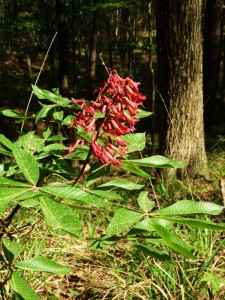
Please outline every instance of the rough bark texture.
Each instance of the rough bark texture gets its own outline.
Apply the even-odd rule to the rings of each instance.
[[[222,14],[223,0],[206,0],[205,20],[204,33],[204,44],[203,67],[203,87],[205,118],[205,128],[208,129],[215,124],[216,118],[216,107],[218,106],[218,102],[216,97],[218,85],[219,73],[219,68],[221,52],[221,45],[222,23]]]
[[[202,46],[201,23],[201,0],[162,0],[156,1],[157,5],[158,61],[158,92],[160,96],[160,104],[157,110],[161,116],[160,121],[159,143],[161,149],[166,156],[173,159],[177,159],[188,163],[188,168],[179,170],[170,170],[168,174],[183,177],[193,178],[197,175],[206,175],[207,171],[207,163],[204,140],[203,105],[202,68]]]

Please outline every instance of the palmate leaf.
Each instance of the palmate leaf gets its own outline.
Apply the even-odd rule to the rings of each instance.
[[[15,268],[16,267],[20,269],[32,271],[45,272],[52,273],[60,275],[65,275],[71,272],[72,270],[65,266],[55,262],[50,259],[43,257],[34,257],[36,258],[32,258],[22,261],[21,261],[15,264]]]
[[[71,106],[71,101],[68,99],[60,95],[47,90],[41,89],[34,85],[32,85],[32,88],[35,95],[40,99],[46,99],[50,101],[59,105],[59,106],[66,107]]]
[[[161,168],[182,168],[186,166],[186,164],[180,161],[175,160],[171,160],[163,156],[157,155],[149,157],[133,160],[125,160],[124,159],[123,164],[131,164],[148,167]]]
[[[219,215],[222,211],[224,208],[223,206],[215,204],[215,203],[206,202],[202,201],[198,202],[190,200],[182,200],[180,201],[175,203],[168,207],[159,210],[153,213],[154,215],[158,215],[162,216],[167,215],[181,215],[198,214]]]
[[[117,234],[128,230],[143,217],[143,215],[137,212],[121,208],[117,210],[108,227],[107,226],[106,232],[109,234]]]
[[[25,281],[17,272],[13,272],[11,277],[9,281],[9,283],[13,291],[20,295],[24,300],[40,300],[39,296],[35,293],[35,292]]]
[[[52,143],[54,144],[50,144],[46,146],[42,149],[42,151],[38,156],[39,159],[42,159],[50,155],[57,155],[62,156],[62,151],[65,150],[65,146],[63,144],[59,143]]]
[[[27,181],[33,185],[36,186],[37,183],[39,178],[39,168],[38,164],[32,154],[26,151],[19,147],[14,145],[13,149],[13,153],[20,170],[23,174]]]
[[[50,186],[46,187],[42,187],[40,190],[48,194],[56,196],[65,200],[68,199],[81,202],[88,205],[92,205],[96,207],[104,207],[108,206],[108,202],[103,200],[103,199],[93,194],[89,193],[86,192],[80,189],[75,187],[65,186]]]
[[[103,190],[89,190],[88,192],[97,196],[98,196],[103,199],[112,200],[123,200],[123,199],[119,194],[114,191],[109,191],[107,192]]]
[[[26,196],[24,195],[28,192],[30,192],[30,188],[13,188],[1,187],[0,190],[0,213],[4,211],[9,204],[15,200],[19,199],[22,196]]]
[[[2,186],[21,187],[28,187],[29,185],[27,183],[23,182],[10,179],[6,177],[0,176],[0,187]]]
[[[20,119],[25,120],[29,118],[30,117],[27,117],[18,113],[13,110],[9,109],[5,109],[1,111],[1,112],[4,116],[11,117],[15,119]]]
[[[106,183],[100,185],[95,188],[98,189],[113,189],[118,188],[128,190],[138,190],[144,187],[144,185],[139,184],[131,182],[131,181],[120,179],[116,179],[118,180],[113,180]]]
[[[35,118],[35,123],[36,123],[40,120],[44,118],[46,118],[46,117],[51,111],[52,110],[59,105],[55,104],[49,105],[43,105],[42,103],[42,107],[41,109],[38,113]]]
[[[200,219],[188,218],[175,216],[173,217],[165,217],[166,220],[169,220],[179,224],[195,227],[204,229],[215,230],[225,230],[225,224],[218,224],[211,222],[213,221]]]
[[[139,151],[145,150],[144,149],[146,144],[146,140],[145,133],[133,133],[131,134],[127,134],[121,137],[125,142],[129,143],[128,149],[128,153]]]
[[[33,154],[35,152],[40,152],[44,147],[44,140],[35,134],[35,131],[29,131],[28,133],[21,136],[20,137],[16,142],[15,144],[20,147],[24,149],[24,150]]]
[[[13,149],[14,144],[7,138],[2,134],[0,134],[0,144],[4,145],[6,147],[11,150]]]
[[[140,192],[140,193],[138,197],[138,202],[139,206],[142,210],[143,211],[146,213],[150,212],[154,207],[155,206],[155,202],[150,200],[148,197],[148,191],[144,191]]]
[[[185,242],[178,236],[167,228],[167,222],[165,222],[165,220],[156,218],[151,220],[152,226],[158,235],[162,238],[166,245],[175,251],[187,257],[192,259],[196,259],[196,258],[192,253],[192,248],[189,244]]]
[[[67,206],[67,205],[60,203],[59,203],[48,197],[40,197],[40,206],[43,213],[46,224],[47,224],[55,229],[59,229],[64,231],[74,236],[79,237],[81,233],[80,222],[78,217],[76,213],[72,208]]]
[[[130,164],[123,163],[123,160],[121,164],[122,168],[124,168],[126,170],[131,172],[141,177],[147,178],[151,178],[151,174],[150,176],[148,173],[141,169],[133,165],[128,165]]]

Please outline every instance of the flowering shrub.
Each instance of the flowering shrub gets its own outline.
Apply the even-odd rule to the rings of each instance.
[[[185,164],[159,155],[134,159],[128,158],[131,152],[138,153],[145,148],[145,133],[134,133],[134,127],[140,118],[150,114],[141,110],[145,97],[138,90],[139,83],[129,78],[123,79],[114,70],[109,72],[109,77],[103,87],[98,90],[95,101],[86,102],[80,99],[72,101],[61,96],[56,89],[52,92],[33,86],[33,91],[40,101],[41,109],[36,115],[26,117],[8,109],[0,111],[2,114],[20,121],[30,118],[37,122],[44,119],[47,124],[57,123],[76,131],[75,139],[71,146],[67,136],[53,134],[51,127],[47,127],[42,136],[38,136],[35,132],[21,133],[17,141],[13,142],[0,133],[0,154],[7,158],[0,165],[0,205],[1,223],[0,234],[2,250],[0,256],[0,292],[4,299],[41,299],[38,295],[23,278],[23,270],[34,272],[45,272],[63,275],[70,273],[72,269],[50,260],[51,254],[33,256],[27,259],[27,239],[32,249],[32,233],[42,221],[47,226],[78,239],[86,230],[82,231],[82,215],[80,209],[90,211],[105,211],[104,221],[109,220],[106,228],[101,228],[102,235],[98,236],[92,244],[92,249],[109,246],[119,241],[129,243],[132,247],[160,260],[172,261],[172,255],[168,255],[168,251],[176,252],[191,259],[196,258],[197,252],[188,242],[178,230],[174,230],[177,224],[213,230],[225,230],[224,224],[216,224],[207,219],[196,218],[196,214],[218,215],[224,207],[214,203],[185,200],[178,201],[168,207],[160,209],[155,204],[155,199],[149,199],[149,191],[143,181],[150,179],[149,168],[184,168]],[[110,164],[117,165],[134,174],[136,180],[115,179],[99,184],[98,179],[110,172]],[[69,164],[70,160],[82,160],[89,161],[91,166],[88,176],[84,176],[81,184],[78,180],[83,175],[84,167],[78,172]],[[17,212],[21,210],[29,212],[29,219],[24,218],[18,222]],[[126,192],[134,200],[131,208],[123,198]]]
[[[130,144],[121,139],[122,135],[128,134],[134,131],[134,125],[140,120],[134,117],[138,114],[138,106],[143,105],[143,101],[147,98],[141,94],[138,89],[138,83],[129,78],[124,79],[119,76],[116,70],[110,71],[109,76],[103,88],[99,89],[97,97],[95,101],[91,101],[87,103],[83,100],[72,100],[73,103],[81,105],[81,110],[74,119],[73,126],[76,127],[79,125],[84,128],[86,133],[92,132],[91,142],[88,143],[95,158],[105,165],[111,163],[115,165],[119,164],[121,161],[115,157],[115,153],[122,157],[128,150],[126,147]],[[79,138],[74,141],[72,146],[66,147],[70,154],[79,144],[81,148],[87,141],[83,138]],[[100,113],[101,118],[95,118]],[[97,141],[101,138],[102,144]]]

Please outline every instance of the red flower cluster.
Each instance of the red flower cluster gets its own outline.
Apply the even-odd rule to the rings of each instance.
[[[94,157],[104,164],[108,164],[111,163],[115,165],[122,162],[115,157],[116,152],[120,156],[122,156],[127,152],[128,143],[121,139],[122,135],[128,134],[134,131],[134,126],[139,120],[138,118],[134,118],[138,111],[138,107],[147,98],[138,91],[138,86],[140,83],[134,81],[130,78],[122,79],[115,70],[109,72],[109,77],[104,86],[105,87],[99,89],[97,97],[95,101],[91,101],[87,103],[83,100],[72,100],[73,103],[81,105],[81,110],[77,115],[72,126],[77,126],[79,125],[84,128],[86,133],[93,132],[90,145],[94,155]],[[79,143],[81,148],[87,141],[83,138],[79,137],[74,143],[74,144],[67,148],[68,153],[72,153]],[[103,113],[102,118],[96,118],[95,113]],[[102,138],[104,142],[104,146],[98,142],[98,138]],[[113,144],[113,140],[116,144],[116,146]],[[121,148],[117,147],[118,146],[123,147]]]

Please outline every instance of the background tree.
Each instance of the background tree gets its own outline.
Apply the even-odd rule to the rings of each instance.
[[[219,120],[216,116],[216,111],[219,104],[218,82],[219,78],[220,62],[221,55],[222,27],[222,14],[223,0],[206,0],[205,16],[204,29],[204,41],[203,64],[203,92],[204,98],[205,124],[205,128],[208,129],[214,125],[216,125],[216,120]]]
[[[201,22],[201,1],[197,0],[183,0],[179,1],[173,0],[163,0],[161,1],[156,1],[157,19],[158,59],[158,91],[160,95],[160,109],[163,113],[161,119],[160,136],[159,138],[161,151],[167,156],[174,159],[178,159],[187,163],[187,170],[177,174],[175,170],[173,175],[178,175],[182,177],[188,176],[193,179],[197,175],[206,175],[207,165],[204,139],[203,110],[202,75],[202,45]]]
[[[59,87],[60,89],[64,94],[67,93],[69,85],[69,35],[68,30],[67,15],[66,4],[66,0],[56,0],[56,12],[58,24],[58,49],[59,57],[58,55],[59,65]]]

